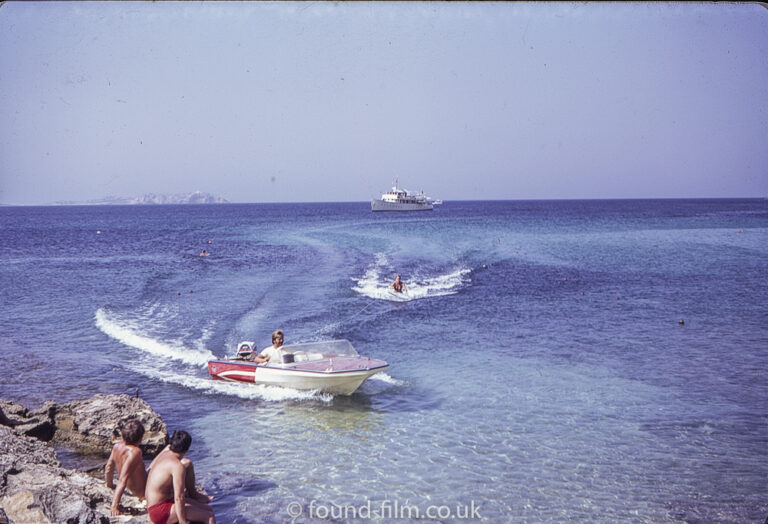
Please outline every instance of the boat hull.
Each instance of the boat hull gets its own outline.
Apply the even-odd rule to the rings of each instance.
[[[381,360],[359,357],[337,357],[296,363],[277,365],[260,365],[248,361],[223,359],[208,361],[209,374],[215,379],[230,381],[283,387],[301,390],[316,390],[325,393],[340,395],[350,395],[359,388],[362,383],[371,376],[388,368],[388,364]]]
[[[421,203],[413,203],[393,202],[377,199],[373,199],[371,202],[371,207],[372,211],[426,211],[433,210],[433,205],[427,202]]]

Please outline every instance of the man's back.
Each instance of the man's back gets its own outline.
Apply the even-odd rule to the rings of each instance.
[[[187,467],[192,471],[191,462],[183,458],[191,443],[191,436],[183,430],[177,430],[171,435],[169,446],[160,453],[151,464],[147,482],[146,494],[148,515],[153,523],[160,523],[164,524],[170,519],[174,522],[201,521],[210,524],[215,524],[215,519],[212,508],[207,504],[200,501],[190,499],[185,493],[187,481]],[[186,468],[184,462],[189,463]]]
[[[126,487],[130,490],[132,494],[140,498],[144,498],[147,475],[144,466],[141,449],[136,446],[120,441],[114,445],[112,453],[116,468],[122,478],[124,471],[128,470],[128,477]]]
[[[184,475],[183,466],[178,458],[168,450],[164,450],[153,462],[147,479],[146,488],[146,496],[148,507],[165,501],[174,500],[174,492],[173,481],[174,471],[183,481]]]

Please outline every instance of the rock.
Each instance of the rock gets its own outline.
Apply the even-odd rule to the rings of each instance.
[[[43,522],[73,522],[84,523],[109,522],[109,508],[112,498],[112,491],[104,485],[103,480],[95,479],[83,473],[61,467],[53,447],[37,439],[20,434],[7,427],[0,426],[0,507],[4,512],[6,520],[12,523]],[[140,500],[125,493],[123,497],[123,506],[131,506],[140,512]],[[144,518],[133,522],[147,522]]]
[[[19,523],[37,522],[110,523],[109,510],[113,494],[112,490],[106,487],[102,477],[94,478],[84,473],[61,467],[53,447],[49,444],[19,432],[17,428],[0,426],[0,522]],[[125,493],[120,503],[130,515],[121,516],[117,521],[128,524],[148,522],[145,510],[137,498]],[[27,414],[21,410],[9,410],[16,417]]]
[[[55,427],[50,406],[47,404],[41,409],[31,412],[21,404],[0,400],[0,413],[5,413],[4,422],[10,422],[15,431],[19,432],[28,436],[32,436],[40,440],[47,441],[52,439],[55,431]]]
[[[11,522],[44,522],[49,521],[47,517],[35,502],[33,493],[25,491],[6,497],[0,499],[7,510],[6,517]],[[7,517],[9,513],[12,517]]]
[[[38,464],[55,466],[59,464],[55,451],[52,447],[36,439],[20,435],[11,429],[0,425],[0,490],[6,474],[23,470],[26,464]]]
[[[107,458],[114,442],[120,438],[118,425],[121,420],[131,417],[138,417],[144,425],[145,433],[140,447],[146,460],[153,458],[168,444],[167,427],[157,413],[142,399],[124,395],[97,395],[88,399],[74,401],[56,406],[54,417],[56,429],[54,441],[72,448],[81,453],[95,455]]]
[[[26,414],[28,410],[23,405],[13,402],[0,399],[0,408],[4,413],[5,415],[11,419],[17,419],[22,416],[26,419]]]
[[[25,522],[31,521],[38,522],[48,520],[55,522],[102,522],[104,517],[108,516],[108,509],[104,503],[106,498],[102,496],[94,500],[101,503],[102,511],[94,512],[89,505],[93,502],[92,493],[87,494],[85,489],[88,483],[97,481],[78,472],[66,471],[59,467],[39,466],[8,475],[4,505],[11,520]]]
[[[15,431],[24,434],[24,435],[36,438],[42,441],[50,441],[53,437],[56,429],[52,419],[43,419],[33,418],[19,425],[15,426]]]

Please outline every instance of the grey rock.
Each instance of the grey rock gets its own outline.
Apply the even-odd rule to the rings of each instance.
[[[84,473],[62,468],[51,445],[16,432],[10,428],[0,426],[0,504],[5,520],[11,523],[46,522],[108,523],[112,491],[104,485],[103,480],[91,477]],[[133,508],[134,522],[146,522],[146,516],[140,515],[143,511],[137,498],[125,494],[122,501],[124,507]]]
[[[13,402],[0,399],[0,410],[2,410],[6,416],[12,419],[24,418],[28,418],[27,412],[28,412],[27,408],[20,404]]]
[[[145,432],[141,447],[145,459],[154,458],[168,443],[167,427],[157,413],[142,399],[124,395],[98,395],[87,399],[74,401],[56,406],[54,418],[56,427],[54,441],[72,448],[81,453],[108,457],[113,443],[120,438],[118,426],[120,421],[135,416],[144,424]]]
[[[55,450],[50,446],[34,438],[27,437],[16,433],[13,429],[0,425],[0,491],[4,483],[5,475],[11,472],[23,470],[26,464],[56,466],[60,465]]]
[[[0,399],[0,411],[5,415],[4,422],[10,422],[12,427],[18,432],[45,441],[52,440],[55,430],[55,426],[50,409],[41,409],[31,412],[21,404],[5,401]]]
[[[0,425],[0,524],[15,524],[32,522],[101,523],[118,522],[126,524],[144,524],[148,522],[146,510],[137,498],[125,493],[120,502],[126,514],[110,519],[109,514],[113,491],[105,486],[102,467],[94,469],[95,476],[61,466],[52,443],[90,454],[106,458],[119,434],[117,430],[119,421],[128,417],[138,417],[146,427],[143,449],[147,458],[152,458],[165,446],[168,440],[166,426],[158,414],[143,400],[125,395],[97,395],[91,398],[62,404],[47,402],[41,408],[31,411],[19,404],[0,399],[0,407],[11,421],[11,426]]]

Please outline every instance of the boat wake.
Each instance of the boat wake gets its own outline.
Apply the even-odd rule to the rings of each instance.
[[[386,372],[382,371],[368,378],[360,387],[358,391],[366,395],[373,396],[378,395],[392,389],[392,388],[406,385],[406,382],[395,378],[391,376]]]
[[[333,401],[333,395],[316,391],[304,391],[282,387],[233,383],[211,379],[207,372],[207,362],[217,356],[203,346],[209,334],[206,329],[196,336],[190,333],[187,339],[163,339],[155,333],[169,330],[177,314],[161,306],[152,305],[139,312],[118,312],[106,307],[98,309],[94,315],[96,327],[113,339],[140,352],[146,358],[126,358],[123,362],[126,368],[148,378],[169,384],[175,384],[211,395],[220,394],[251,400],[261,400],[270,402],[311,400],[329,403]],[[383,372],[373,377],[390,385],[399,382]],[[206,368],[204,375],[201,368]]]
[[[161,320],[168,312],[164,310],[158,314],[154,305],[145,313],[134,314],[117,312],[105,307],[96,311],[95,316],[96,326],[107,335],[123,344],[152,355],[166,359],[171,359],[192,365],[205,366],[210,358],[214,358],[214,354],[203,346],[207,333],[204,329],[202,336],[190,344],[181,339],[162,340],[154,336],[150,327],[152,320]]]
[[[139,364],[131,366],[133,370],[154,379],[167,383],[179,385],[211,395],[225,395],[250,400],[261,400],[274,402],[290,400],[317,400],[328,403],[332,402],[333,395],[312,391],[302,391],[284,387],[268,386],[257,384],[245,384],[213,380],[208,376],[196,376],[154,368],[144,365]]]
[[[395,293],[390,287],[396,272],[384,253],[378,253],[374,261],[360,278],[351,278],[356,283],[352,288],[355,292],[374,299],[399,302],[403,302],[437,296],[451,295],[457,293],[470,282],[471,269],[461,268],[444,274],[430,275],[422,274],[417,270],[403,279],[407,287],[408,293]]]

